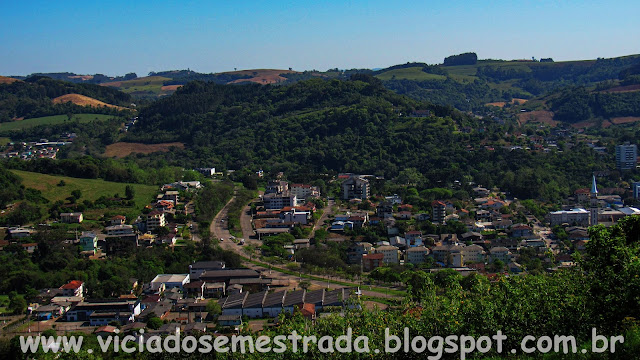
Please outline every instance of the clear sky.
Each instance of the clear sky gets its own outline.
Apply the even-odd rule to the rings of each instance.
[[[157,71],[189,68],[201,72],[221,72],[235,69],[274,68],[301,70],[340,68],[374,68],[415,61],[440,64],[447,55],[473,51],[481,58],[510,59],[552,57],[557,61],[611,57],[640,53],[640,0],[584,1],[562,0],[505,1],[501,0],[463,1],[455,0],[391,1],[369,0],[339,1],[221,1],[179,1],[115,0],[95,2],[89,1],[20,1],[0,0],[0,75],[25,75],[35,72],[74,72],[80,74],[122,75],[130,71],[144,76],[150,71]]]

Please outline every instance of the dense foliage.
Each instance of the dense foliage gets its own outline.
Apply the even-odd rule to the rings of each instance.
[[[94,98],[109,104],[128,106],[131,102],[131,96],[112,88],[91,84],[76,84],[37,76],[29,78],[24,81],[18,81],[8,84],[0,84],[0,122],[10,121],[15,118],[29,118],[72,113],[93,113],[118,114],[118,110],[111,108],[84,107],[69,103],[59,104],[53,104],[51,99],[67,94],[75,93]]]
[[[475,65],[478,59],[477,54],[473,52],[470,52],[457,55],[452,55],[445,58],[443,64],[445,66],[468,65]]]

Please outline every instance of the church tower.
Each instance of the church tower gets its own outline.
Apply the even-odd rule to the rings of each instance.
[[[592,184],[590,192],[590,225],[593,226],[598,224],[598,205],[597,192],[598,194],[596,183],[595,175],[593,175],[592,182]]]

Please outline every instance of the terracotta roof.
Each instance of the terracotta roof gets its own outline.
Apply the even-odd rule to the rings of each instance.
[[[83,284],[83,282],[78,280],[72,280],[59,288],[64,290],[67,289],[72,289],[74,290],[80,288]]]

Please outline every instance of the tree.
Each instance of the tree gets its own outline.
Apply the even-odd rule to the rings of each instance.
[[[147,326],[149,329],[156,330],[160,328],[163,324],[163,321],[159,318],[155,316],[151,316],[153,317],[148,318],[147,322]]]
[[[131,200],[133,200],[135,196],[135,190],[132,185],[127,185],[125,189],[125,195],[126,199]]]
[[[217,317],[220,313],[221,315],[221,308],[217,300],[213,299],[212,299],[210,300],[209,300],[206,306],[207,313],[212,317]]]
[[[9,293],[9,302],[8,309],[13,313],[17,315],[23,314],[25,311],[27,307],[27,305],[26,301],[22,295],[18,295],[17,292],[13,291]]]
[[[71,192],[71,195],[76,201],[82,197],[82,193],[81,190],[77,189]]]
[[[311,285],[310,281],[306,280],[304,280],[299,282],[299,287],[305,290],[307,290]]]

